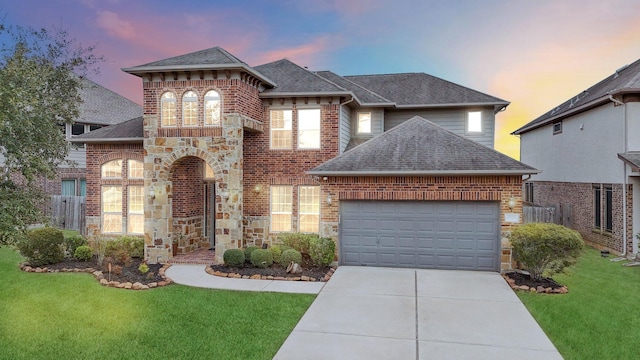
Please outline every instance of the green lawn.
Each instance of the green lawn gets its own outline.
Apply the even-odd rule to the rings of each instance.
[[[193,288],[175,285],[144,291],[132,291],[103,287],[89,274],[70,273],[58,274],[23,273],[16,267],[21,258],[18,253],[7,247],[1,247],[0,255],[0,359],[222,359],[271,359],[315,298],[311,295],[225,291]]]
[[[623,267],[621,262],[615,263],[601,257],[599,251],[588,247],[575,267],[568,268],[566,274],[554,275],[554,279],[568,287],[570,293],[563,295],[536,294],[517,292],[520,298],[549,337],[565,359],[628,359],[637,358],[640,344],[640,309],[640,267]]]

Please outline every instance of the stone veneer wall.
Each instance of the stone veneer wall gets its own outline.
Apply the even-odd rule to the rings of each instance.
[[[522,183],[521,176],[477,176],[403,177],[392,176],[386,177],[330,177],[326,181],[318,178],[315,183],[321,185],[321,214],[320,235],[339,241],[338,227],[340,200],[407,200],[430,201],[489,201],[500,202],[501,212],[501,270],[513,268],[513,262],[510,243],[507,236],[517,224],[509,223],[504,221],[504,213],[519,213],[522,220]],[[276,234],[269,233],[269,219],[268,214],[261,216],[245,216],[245,236],[250,239],[258,239],[262,237],[270,242],[274,242]],[[508,205],[511,198],[517,200],[514,208],[510,209]],[[333,202],[328,206],[326,199],[330,194]]]
[[[561,204],[571,207],[571,222],[570,227],[578,231],[586,242],[599,249],[607,249],[617,253],[623,253],[622,240],[624,236],[623,207],[623,184],[611,184],[613,192],[612,206],[613,226],[612,232],[608,232],[594,228],[594,195],[593,190],[595,186],[599,187],[604,184],[534,181],[534,203],[540,205],[552,205],[557,206]],[[633,220],[632,207],[633,202],[632,185],[628,183],[627,198],[627,238],[625,242],[628,252],[632,252],[633,236],[632,232]],[[601,204],[605,204],[604,192],[602,192]],[[602,221],[604,224],[604,211]]]

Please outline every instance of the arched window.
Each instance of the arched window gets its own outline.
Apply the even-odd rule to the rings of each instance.
[[[197,126],[197,115],[198,99],[196,93],[192,91],[188,91],[183,95],[182,104],[182,108],[183,126]]]
[[[101,178],[122,178],[122,160],[118,159],[117,160],[113,160],[106,163],[102,165],[101,170]]]
[[[205,114],[204,125],[220,125],[221,108],[220,107],[220,97],[218,92],[211,90],[206,93],[204,101],[205,103]]]
[[[161,122],[162,126],[176,126],[176,100],[175,95],[171,92],[165,92],[161,98]]]

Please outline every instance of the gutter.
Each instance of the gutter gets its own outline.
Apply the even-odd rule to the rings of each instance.
[[[75,143],[112,143],[125,142],[129,143],[136,142],[143,142],[144,138],[103,138],[89,139],[85,139],[71,138],[68,142]]]
[[[324,171],[320,170],[316,171],[312,170],[305,172],[310,175],[329,176],[443,176],[454,175],[458,176],[463,175],[515,175],[538,174],[542,170],[532,169],[530,170],[505,170],[501,171],[481,170],[449,170],[427,171],[346,171]]]

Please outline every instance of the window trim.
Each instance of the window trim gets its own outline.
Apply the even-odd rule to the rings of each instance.
[[[603,232],[612,233],[613,231],[613,186],[609,184],[605,184],[603,185],[597,185],[593,187],[593,197],[594,219],[593,225],[595,229],[597,229]]]
[[[177,101],[175,93],[171,91],[166,91],[161,95],[160,100],[160,123],[161,127],[177,127]],[[171,118],[167,120],[173,120],[165,122],[166,118],[165,113],[164,105],[166,104],[170,105],[172,104],[173,106]]]
[[[198,102],[199,104],[198,94],[192,90],[188,90],[183,94],[182,99],[181,105],[182,121],[182,127],[198,127]],[[187,109],[186,104],[192,104],[195,108],[188,111],[194,113],[192,117],[194,122],[191,124],[186,124],[186,113],[185,109]]]
[[[483,111],[481,110],[468,110],[467,113],[466,129],[466,133],[476,134],[480,134],[484,132],[482,123],[483,121]],[[472,118],[472,114],[474,117],[476,113],[479,116],[478,121],[478,128],[476,131],[475,126],[472,130],[472,120],[477,120],[474,118]]]
[[[356,113],[356,134],[371,134],[373,133],[372,128],[373,128],[372,123],[372,112],[370,111],[360,111]],[[360,128],[360,119],[361,115],[365,115],[366,114],[370,115],[369,116],[369,127],[368,131],[361,131]]]
[[[276,233],[293,232],[293,186],[289,185],[270,185],[269,204],[269,212],[270,216],[269,228],[271,233]],[[279,212],[274,212],[273,208],[274,202],[274,188],[284,188],[288,190],[288,195],[290,196],[291,200],[289,204],[289,211]],[[289,215],[289,230],[274,230],[274,214],[279,215]]]
[[[222,114],[222,100],[219,91],[211,89],[206,92],[204,98],[203,104],[204,106],[204,110],[203,114],[204,116],[203,122],[204,126],[221,126]],[[208,121],[209,117],[208,102],[210,101],[217,101],[218,105],[217,115],[217,120],[213,121],[210,124]],[[216,96],[211,96],[212,92],[216,94]]]
[[[269,134],[270,150],[293,150],[293,111],[290,107],[285,109],[269,109]],[[286,127],[282,129],[274,129],[273,122],[273,115],[272,117],[273,112],[284,112],[282,113],[290,112],[290,127],[288,130]],[[289,138],[289,142],[290,142],[288,147],[274,147],[274,131],[279,131],[283,132],[290,131]],[[286,115],[283,114],[283,125],[286,124]]]
[[[134,159],[128,159],[127,162],[127,178],[130,179],[144,179],[144,163],[141,161]],[[141,167],[142,173],[140,177],[134,177],[131,172],[132,170],[132,164],[134,164],[135,163],[139,163]]]
[[[123,185],[112,185],[102,184],[101,187],[101,208],[100,206],[101,214],[101,232],[104,234],[123,234],[122,214],[123,214],[122,208],[123,202],[122,203],[123,191]],[[119,188],[120,196],[120,211],[105,211],[105,188]],[[105,215],[112,215],[119,216],[120,220],[120,231],[105,231]]]
[[[104,179],[122,179],[123,177],[123,159],[113,159],[102,164],[101,167],[101,178]],[[109,176],[105,175],[105,166],[116,162],[120,162],[119,166],[120,168],[120,175],[118,176]]]
[[[144,185],[128,185],[127,188],[127,234],[138,235],[144,235],[144,198],[145,200],[144,191]],[[131,210],[132,192],[132,188],[139,188],[141,193],[142,205],[142,210],[135,212]],[[135,232],[131,231],[131,226],[132,222],[131,219],[132,215],[142,216],[142,227],[141,232]]]
[[[302,150],[320,150],[322,146],[322,110],[318,107],[311,107],[309,108],[298,108],[296,111],[297,124],[296,135],[296,148]],[[303,129],[305,130],[318,131],[317,139],[318,145],[313,147],[305,146],[301,146],[300,137],[302,128],[301,127],[301,119],[300,112],[306,112],[311,111],[317,112],[318,117],[317,120],[317,129]]]
[[[320,186],[314,185],[299,185],[298,188],[298,231],[300,232],[316,234],[320,232],[321,203],[321,190]],[[306,212],[302,212],[303,206],[302,188],[314,188],[314,190],[317,190],[317,205],[318,211],[317,213]],[[316,231],[302,231],[302,219],[303,215],[312,215],[317,216]],[[316,205],[316,204],[311,204],[311,206]]]

